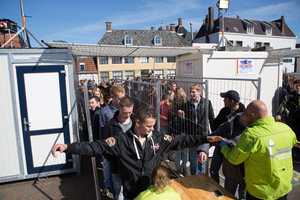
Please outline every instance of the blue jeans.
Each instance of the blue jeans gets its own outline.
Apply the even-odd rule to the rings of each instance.
[[[104,156],[102,156],[103,162],[103,169],[104,183],[105,187],[112,189],[114,189],[111,186],[111,181],[112,183],[111,179],[112,181],[111,174],[110,165],[109,161],[106,160]]]
[[[203,164],[202,165],[199,161],[198,163],[197,147],[191,147],[193,148],[189,148],[189,155],[190,165],[190,169],[191,175],[200,174],[200,173],[204,173],[205,169],[206,162],[205,160]]]
[[[121,176],[120,174],[116,174],[112,173],[112,178],[114,193],[115,193],[114,195],[114,199],[117,200],[124,200],[123,191],[123,186],[121,180]]]
[[[186,148],[176,151],[175,152],[175,156],[174,160],[176,169],[179,171],[180,169],[180,159],[182,155],[182,164],[183,168],[186,168],[186,166],[188,155],[188,148]]]

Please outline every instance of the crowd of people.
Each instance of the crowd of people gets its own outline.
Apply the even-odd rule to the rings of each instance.
[[[104,186],[103,195],[113,192],[114,199],[147,199],[172,196],[173,198],[179,198],[169,186],[168,181],[162,184],[160,180],[168,180],[169,172],[160,165],[162,157],[168,161],[170,152],[174,152],[174,161],[177,174],[184,176],[204,173],[209,147],[215,146],[210,169],[210,175],[219,184],[219,173],[221,166],[225,179],[225,188],[234,195],[238,192],[238,199],[285,199],[291,190],[292,168],[293,160],[297,160],[299,143],[300,101],[300,80],[292,77],[282,92],[281,101],[276,118],[269,116],[267,108],[263,102],[258,100],[253,101],[246,107],[240,101],[240,97],[237,91],[231,90],[220,93],[220,98],[223,98],[224,106],[215,118],[212,102],[201,95],[202,87],[197,83],[190,84],[187,92],[173,80],[169,82],[162,80],[160,91],[161,99],[158,103],[156,84],[143,84],[143,82],[154,83],[153,79],[142,80],[138,77],[134,83],[115,84],[113,80],[103,82],[97,87],[93,81],[88,81],[90,118],[92,123],[93,137],[93,142],[77,142],[70,144],[58,144],[53,147],[52,154],[56,157],[56,151],[99,157],[98,163],[103,163]],[[156,119],[160,120],[160,132],[155,131]],[[80,81],[79,86],[82,92],[84,81]],[[156,106],[160,107],[159,117],[155,110]],[[83,116],[85,114],[84,101],[82,103]],[[166,178],[157,179],[158,175]],[[189,165],[191,171],[187,171]],[[147,101],[148,105],[142,104]],[[126,95],[130,92],[130,97]],[[285,123],[277,122],[281,120]]]

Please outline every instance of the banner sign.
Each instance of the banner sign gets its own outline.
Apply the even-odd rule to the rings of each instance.
[[[254,71],[253,60],[245,59],[237,59],[237,75],[250,75],[254,74]]]
[[[184,71],[184,75],[194,75],[193,68],[193,61],[187,61],[185,62]]]

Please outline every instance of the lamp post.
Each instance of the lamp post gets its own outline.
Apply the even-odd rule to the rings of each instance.
[[[224,43],[225,38],[227,40],[224,35],[224,15],[227,11],[229,8],[229,0],[219,0],[216,5],[218,7],[218,11],[222,18],[222,27],[221,25],[222,31],[222,35],[217,47],[219,48],[220,46],[221,43],[223,47],[224,45],[225,47],[225,41]],[[221,10],[225,10],[222,14]]]

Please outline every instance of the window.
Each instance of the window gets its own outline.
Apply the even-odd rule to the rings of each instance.
[[[162,45],[162,38],[159,36],[155,36],[154,39],[154,45]]]
[[[149,72],[149,70],[147,69],[145,70],[141,70],[141,76],[148,76]]]
[[[122,71],[113,71],[112,73],[113,79],[122,79],[123,78],[122,75]]]
[[[134,71],[125,71],[125,77],[126,81],[128,77],[129,79],[130,80],[134,80]]]
[[[271,36],[272,34],[272,28],[270,27],[266,27],[266,34],[267,36]]]
[[[126,36],[125,37],[124,42],[125,40],[125,45],[132,45],[133,44],[132,37],[128,35]]]
[[[240,31],[239,30],[237,27],[233,27],[233,31],[236,32]]]
[[[102,64],[108,64],[108,57],[104,56],[100,57],[99,58],[99,62],[100,66]]]
[[[228,41],[226,40],[227,47],[228,46],[233,46],[234,41],[232,40]]]
[[[163,78],[163,70],[155,70],[154,73],[154,77],[157,78]]]
[[[174,69],[168,69],[167,74],[169,76],[175,76],[176,74],[176,70]]]
[[[134,57],[124,57],[124,62],[127,63],[134,63]]]
[[[292,59],[288,58],[284,58],[283,61],[285,63],[292,63]]]
[[[109,73],[107,72],[100,72],[100,82],[104,82],[103,81],[105,78],[108,82],[109,78]]]
[[[247,33],[250,34],[254,34],[254,26],[249,24],[247,26]]]
[[[154,57],[154,63],[163,63],[163,57]]]
[[[167,62],[170,63],[175,63],[176,61],[176,57],[167,57]]]
[[[255,42],[255,46],[254,44],[255,48],[260,48],[262,45],[262,43],[260,42]]]
[[[238,47],[242,47],[243,46],[243,42],[241,41],[237,41],[236,43]]]
[[[140,57],[140,63],[149,63],[149,58],[147,57]]]
[[[122,57],[114,56],[116,57],[112,57],[112,64],[122,64]]]
[[[265,41],[264,46],[269,47],[270,47],[270,43],[266,42]]]
[[[82,61],[79,63],[80,69],[80,71],[85,71],[85,63],[86,62]]]

